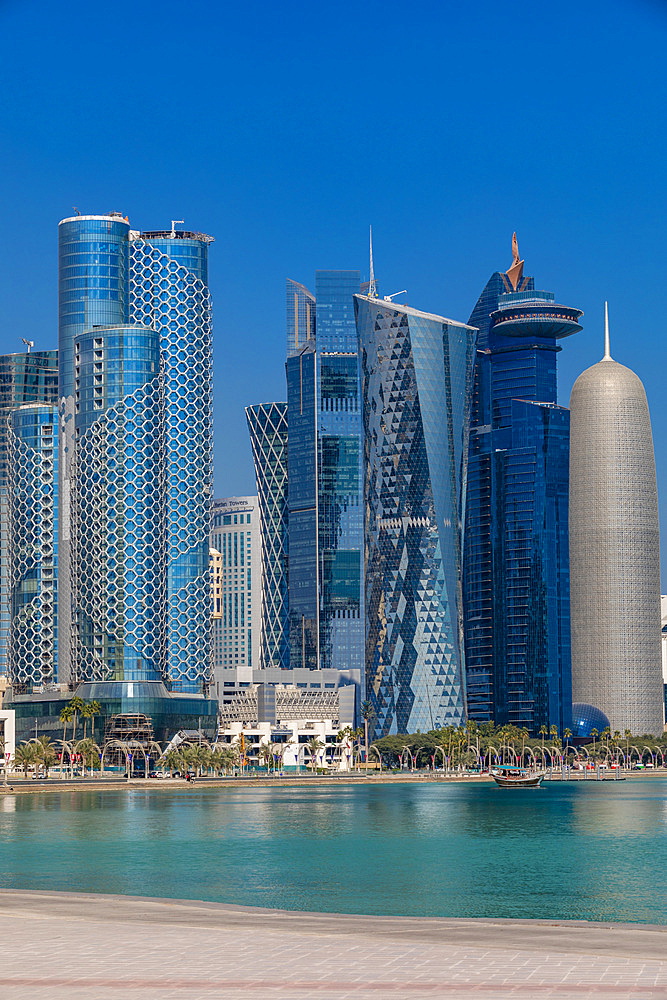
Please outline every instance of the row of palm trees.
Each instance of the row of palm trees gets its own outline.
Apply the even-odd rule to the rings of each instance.
[[[73,774],[75,766],[80,767],[84,774],[102,769],[105,757],[125,762],[128,774],[133,771],[137,759],[142,757],[147,771],[152,761],[159,768],[169,771],[170,775],[193,772],[198,776],[213,774],[218,776],[245,766],[251,761],[242,751],[239,743],[210,745],[205,742],[198,744],[186,744],[176,749],[164,751],[155,743],[150,747],[142,749],[118,740],[113,741],[104,748],[100,746],[89,736],[75,742],[63,739],[53,743],[47,736],[26,741],[16,746],[12,769],[22,769],[26,778],[31,769],[37,775],[41,770],[46,778],[59,761],[61,777],[68,773]],[[302,751],[304,760],[312,770],[325,763],[321,758],[327,746],[314,736],[304,744],[285,743],[261,744],[251,758],[268,771],[281,769],[287,751],[296,750],[297,764]]]
[[[589,743],[575,747],[571,744],[572,732],[565,728],[561,739],[555,726],[540,728],[538,737],[531,737],[527,729],[510,725],[497,727],[490,723],[479,724],[471,720],[461,726],[450,726],[424,733],[402,734],[384,737],[373,742],[371,749],[376,748],[388,764],[404,766],[407,760],[414,766],[443,766],[451,768],[479,767],[481,763],[529,763],[553,766],[557,760],[560,764],[572,757],[592,761],[602,761],[611,758],[624,761],[629,767],[631,758],[642,760],[642,756],[650,755],[655,763],[663,763],[667,754],[667,737],[633,736],[628,730],[622,735],[619,731],[611,732],[608,727],[600,733],[592,731]]]
[[[96,699],[86,703],[81,697],[75,695],[63,708],[60,713],[60,720],[63,725],[63,743],[67,742],[67,730],[71,721],[72,725],[72,741],[76,740],[76,733],[79,716],[83,719],[83,739],[86,739],[87,722],[91,719],[91,734],[93,733],[95,717],[101,715],[101,705]]]

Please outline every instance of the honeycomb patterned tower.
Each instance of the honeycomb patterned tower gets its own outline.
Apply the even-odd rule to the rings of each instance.
[[[72,658],[78,682],[107,681],[162,681],[165,667],[165,560],[164,391],[158,335],[152,329],[136,326],[97,328],[75,339],[75,446],[72,464],[71,523]]]
[[[207,282],[207,249],[211,238],[201,234],[173,232],[132,234],[130,277],[130,321],[150,326],[159,333],[164,379],[165,429],[164,433],[166,505],[165,509],[166,607],[166,673],[173,691],[185,693],[205,693],[212,682],[210,646],[210,584],[209,547],[212,468],[211,463],[211,379],[212,375],[211,302]]]
[[[58,411],[55,405],[34,404],[19,407],[10,414],[8,422],[9,482],[10,592],[11,612],[8,651],[8,670],[10,682],[18,690],[29,690],[33,687],[58,682],[57,633],[57,557],[58,465]]]

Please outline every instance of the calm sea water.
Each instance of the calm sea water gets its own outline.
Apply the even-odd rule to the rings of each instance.
[[[279,908],[377,914],[559,918],[667,923],[667,777],[655,775],[622,782],[552,783],[539,790],[501,790],[490,784],[394,784],[232,789],[97,791],[70,791],[0,797],[0,887],[102,892],[200,899]]]

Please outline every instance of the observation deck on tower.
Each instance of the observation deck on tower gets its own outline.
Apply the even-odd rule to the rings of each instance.
[[[579,320],[582,315],[582,310],[556,303],[552,292],[532,291],[511,293],[501,297],[498,309],[491,314],[492,329],[495,334],[512,337],[524,337],[537,336],[545,338],[560,339],[581,331]]]

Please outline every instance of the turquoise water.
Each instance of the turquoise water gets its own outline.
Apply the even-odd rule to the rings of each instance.
[[[279,908],[377,914],[559,918],[667,923],[667,777],[655,775],[622,782],[552,783],[538,790],[501,790],[490,784],[395,784],[187,790],[69,791],[0,797],[0,887],[86,891],[200,899]]]

